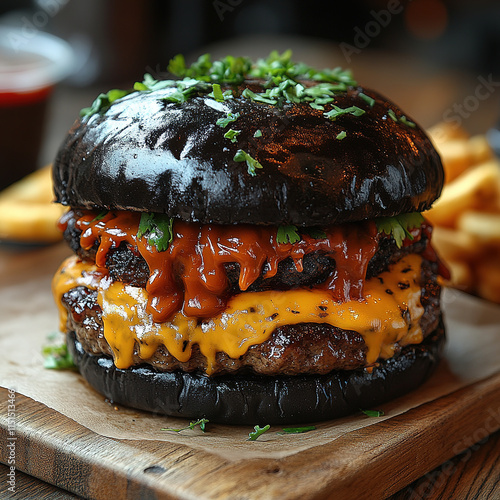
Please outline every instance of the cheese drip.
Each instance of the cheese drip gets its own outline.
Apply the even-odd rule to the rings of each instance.
[[[96,218],[96,212],[88,212],[75,223],[82,232],[80,242],[83,248],[89,249],[98,241],[99,245],[96,257],[96,266],[106,268],[106,257],[109,251],[124,242],[136,248],[148,265],[150,274],[146,287],[148,294],[147,312],[152,315],[155,322],[164,322],[181,309],[185,316],[200,318],[210,318],[226,309],[229,284],[224,264],[237,262],[240,266],[239,287],[243,292],[263,274],[266,279],[277,274],[279,262],[291,256],[298,272],[302,272],[302,258],[308,253],[319,251],[335,259],[335,270],[320,287],[332,293],[337,301],[347,301],[361,298],[368,264],[378,248],[377,230],[374,221],[328,227],[325,238],[316,239],[302,233],[300,242],[281,244],[276,241],[276,227],[244,225],[227,226],[215,225],[202,225],[178,221],[174,223],[174,237],[167,250],[161,252],[147,243],[147,237],[137,238],[140,213],[115,211],[107,213],[102,219]],[[59,225],[64,229],[64,221]]]
[[[373,365],[379,358],[386,359],[392,357],[398,345],[416,344],[422,341],[420,319],[424,311],[420,301],[421,293],[420,282],[422,257],[410,254],[391,266],[389,270],[365,282],[363,299],[338,302],[327,289],[298,289],[286,291],[246,292],[232,297],[222,313],[201,322],[178,311],[168,322],[156,322],[153,315],[146,308],[150,294],[144,289],[112,281],[95,266],[81,262],[77,257],[71,257],[64,262],[54,278],[53,289],[61,315],[61,323],[65,329],[67,314],[61,303],[62,295],[74,287],[81,285],[98,291],[98,302],[102,310],[105,337],[113,352],[115,365],[123,369],[132,366],[134,349],[138,350],[139,357],[148,360],[160,345],[164,345],[171,354],[182,362],[190,360],[193,345],[197,344],[207,360],[207,375],[213,372],[217,352],[223,352],[233,358],[244,355],[250,346],[263,343],[269,338],[275,328],[281,325],[310,322],[325,323],[361,334],[367,346],[366,366]]]

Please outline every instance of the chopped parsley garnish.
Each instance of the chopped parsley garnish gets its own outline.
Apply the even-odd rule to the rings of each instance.
[[[252,61],[244,57],[239,57],[227,56],[220,60],[212,62],[210,54],[204,54],[199,57],[197,61],[187,67],[182,55],[175,56],[170,62],[168,69],[171,73],[178,77],[185,78],[195,78],[201,81],[231,84],[239,84],[243,82],[248,74],[252,65]]]
[[[106,93],[102,93],[95,99],[90,107],[84,108],[80,111],[80,117],[89,117],[97,113],[105,113],[115,101],[133,92],[133,90],[126,90],[112,89]]]
[[[390,118],[397,123],[398,119],[393,109],[389,108],[388,113],[387,113]]]
[[[149,74],[145,74],[143,82],[136,82],[134,85],[134,91],[148,92],[167,89],[171,92],[160,98],[160,99],[170,103],[181,103],[186,101],[195,94],[202,93],[208,93],[212,88],[211,84],[192,78],[185,78],[181,80],[156,80]]]
[[[176,76],[185,76],[186,68],[185,59],[183,55],[182,54],[178,54],[172,58],[169,63],[168,67],[168,71]]]
[[[336,138],[337,140],[341,140],[345,138],[347,135],[346,131],[342,131],[338,134],[337,134]]]
[[[175,87],[176,81],[172,80],[156,80],[149,74],[145,74],[142,82],[136,82],[134,85],[134,90],[139,91],[144,91],[149,92],[157,90],[168,88]]]
[[[333,121],[337,119],[338,117],[346,114],[350,114],[354,116],[359,116],[364,115],[366,111],[356,106],[352,106],[347,108],[341,108],[335,105],[332,105],[332,110],[324,113],[324,116]]]
[[[270,97],[271,93],[269,90],[263,93],[256,93],[252,91],[248,88],[245,88],[242,93],[242,96],[251,100],[267,104],[276,105],[278,101],[275,97]]]
[[[247,441],[256,441],[259,437],[270,429],[270,425],[269,424],[261,428],[259,425],[254,426],[254,431],[250,432]]]
[[[387,113],[390,118],[394,121],[399,122],[411,128],[415,128],[416,124],[413,122],[407,119],[405,115],[402,115],[402,116],[398,118],[394,110],[390,108],[389,108]]]
[[[276,241],[280,244],[292,244],[297,242],[302,239],[299,233],[298,228],[294,225],[282,225],[278,227]],[[323,239],[327,238],[326,232],[321,229],[312,227],[310,228],[301,228],[300,232],[308,235],[314,239]]]
[[[281,54],[274,50],[266,59],[260,59],[254,62],[247,58],[229,56],[217,61],[212,61],[209,54],[205,54],[199,57],[197,61],[187,67],[183,56],[177,55],[170,62],[168,67],[169,71],[178,77],[196,79],[203,82],[236,85],[240,84],[247,78],[264,80],[265,91],[257,93],[247,89],[242,92],[243,97],[266,104],[281,106],[285,102],[295,103],[308,102],[314,109],[322,109],[323,105],[333,102],[335,94],[346,91],[348,87],[357,85],[350,72],[341,68],[317,70],[303,63],[295,63],[291,61],[292,51],[286,51]],[[319,82],[306,88],[298,80],[311,80]],[[220,100],[220,93],[214,89],[214,98]]]
[[[160,430],[165,431],[180,432],[186,430],[192,430],[197,426],[199,426],[200,430],[204,433],[206,432],[206,424],[210,421],[207,419],[203,418],[196,421],[191,422],[188,426],[181,428],[177,429],[173,428],[163,428]]]
[[[70,353],[68,351],[66,343],[58,345],[48,345],[42,348],[42,354],[44,358],[44,368],[50,369],[61,370],[77,370],[77,368]]]
[[[333,102],[336,94],[347,91],[347,85],[343,83],[320,82],[310,87],[306,87],[299,82],[288,76],[281,76],[277,77],[273,77],[265,83],[266,90],[260,93],[256,93],[247,88],[242,93],[243,97],[259,102],[272,105],[282,106],[284,102],[293,103],[308,103],[312,108],[324,110],[324,104],[329,104]]]
[[[234,113],[228,112],[226,117],[224,118],[219,118],[216,123],[220,127],[224,128],[230,124],[238,119],[240,115],[239,113]]]
[[[401,248],[403,241],[407,238],[413,241],[413,237],[409,230],[420,227],[424,219],[420,212],[414,212],[412,213],[402,214],[390,217],[383,217],[376,219],[377,230],[390,236],[394,239],[398,247]]]
[[[359,91],[358,96],[366,102],[370,107],[371,108],[373,107],[375,103],[375,99]]]
[[[262,136],[262,131],[259,129],[257,129],[254,134],[253,136],[254,138],[258,138]]]
[[[296,226],[292,225],[283,225],[278,227],[277,232],[277,242],[280,244],[288,244],[288,243],[292,244],[297,242],[301,240],[301,238],[299,234]]]
[[[108,212],[107,210],[103,210],[90,221],[92,224],[92,222],[96,222],[101,220],[106,216]]]
[[[252,77],[262,79],[269,81],[275,79],[278,83],[286,79],[296,80],[300,79],[321,81],[331,83],[344,84],[348,86],[353,86],[357,85],[350,71],[338,67],[334,69],[326,69],[319,71],[303,63],[295,63],[291,61],[292,52],[288,50],[280,54],[276,51],[271,52],[269,56],[265,59],[259,59],[248,74]]]
[[[380,417],[385,415],[384,411],[380,410],[359,410],[363,413],[369,417]]]
[[[415,128],[416,126],[417,125],[413,122],[407,119],[405,115],[402,115],[399,119],[400,122],[412,128]]]
[[[224,100],[233,98],[233,95],[231,90],[227,90],[223,92],[222,93],[221,86],[218,84],[213,83],[212,87],[213,89],[212,93],[209,93],[208,96],[213,98],[218,102],[224,102]]]
[[[240,85],[247,79],[264,80],[263,92],[255,92],[247,88],[243,90],[242,96],[260,103],[282,107],[284,103],[308,103],[313,109],[324,110],[324,105],[334,103],[336,94],[346,92],[348,88],[358,85],[350,72],[341,68],[317,70],[303,63],[296,63],[291,60],[291,50],[281,54],[274,50],[267,58],[253,61],[248,58],[228,56],[220,60],[212,60],[210,54],[204,54],[188,67],[183,56],[178,54],[169,62],[168,69],[178,80],[156,80],[149,74],[145,74],[143,82],[136,82],[132,90],[112,90],[105,94],[100,94],[91,107],[82,110],[82,116],[89,116],[98,112],[105,112],[114,101],[132,92],[147,92],[159,90],[170,90],[161,100],[171,103],[181,103],[196,95],[206,95],[220,102],[233,98],[233,91],[229,89],[223,91],[222,85]],[[301,84],[305,80],[313,83],[308,86]]]
[[[192,96],[198,93],[207,92],[211,87],[211,85],[199,81],[195,79],[186,78],[186,79],[175,81],[175,87],[170,86],[166,88],[172,89],[172,92],[165,96],[160,99],[170,103],[181,103],[186,101]]]
[[[256,169],[260,169],[264,167],[260,164],[257,160],[252,157],[246,152],[240,149],[239,149],[234,156],[233,160],[237,162],[241,162],[245,161],[247,165],[248,169],[247,168],[248,173],[252,176],[256,176]]]
[[[305,231],[311,238],[316,239],[323,239],[327,238],[327,236],[326,232],[320,229],[316,228],[307,228]]]
[[[229,129],[224,135],[224,136],[226,139],[230,139],[233,143],[237,142],[237,136],[242,132],[239,130]]]
[[[278,434],[293,434],[304,433],[309,432],[316,429],[316,427],[314,426],[305,426],[303,427],[299,427],[283,428],[282,431],[277,433]]]
[[[148,244],[155,247],[160,252],[167,250],[168,247],[173,238],[173,232],[172,228],[173,224],[173,220],[164,214],[152,213],[142,213],[138,228],[137,237],[139,239],[146,235]]]

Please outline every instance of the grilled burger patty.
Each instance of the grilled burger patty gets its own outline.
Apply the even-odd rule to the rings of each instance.
[[[251,284],[247,290],[251,292],[274,290],[286,290],[299,287],[310,287],[324,282],[335,270],[335,260],[317,251],[305,255],[303,259],[303,270],[298,272],[291,257],[279,262],[277,274],[270,278],[264,278],[265,266],[262,271],[261,276]],[[106,267],[113,280],[144,288],[150,275],[150,271],[147,264],[135,247],[123,242],[116,248],[111,248],[106,257]],[[422,230],[421,238],[412,244],[399,249],[392,238],[381,236],[377,251],[369,263],[366,278],[368,279],[379,274],[387,269],[390,264],[399,261],[403,256],[413,253],[420,254],[426,248],[428,241],[428,234]],[[65,239],[73,251],[84,261],[94,262],[99,243],[98,239],[90,249],[85,249],[80,246],[81,231],[74,225],[83,212],[73,211],[66,217],[67,225],[63,233]],[[237,262],[224,264],[229,283],[228,294],[232,295],[241,292],[238,283],[241,268]]]
[[[245,354],[234,360],[222,352],[217,353],[216,362],[212,375],[249,371],[265,375],[325,374],[335,370],[359,368],[366,365],[366,357],[367,347],[361,335],[354,331],[340,329],[328,324],[301,323],[294,325],[286,325],[278,327],[273,331],[269,339],[258,345],[251,346]],[[85,351],[94,354],[102,354],[112,357],[112,351],[104,336],[102,312],[97,302],[97,292],[79,285],[63,295],[62,301],[69,313],[67,329],[75,332]],[[439,300],[440,288],[436,280],[436,264],[423,259],[421,281],[421,303],[425,310],[419,324],[424,338],[436,329],[440,317]],[[139,357],[137,346],[134,351],[133,365],[148,364],[160,371],[173,371],[179,369],[187,372],[204,371],[207,365],[206,360],[195,344],[190,360],[186,362],[180,362],[168,352],[164,346],[159,346],[151,358],[145,360]],[[402,309],[401,314],[407,314]]]

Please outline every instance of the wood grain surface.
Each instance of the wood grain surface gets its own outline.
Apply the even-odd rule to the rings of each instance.
[[[16,482],[15,491],[12,495],[7,490],[5,486],[5,479],[9,470],[6,465],[0,464],[0,476],[1,480],[0,493],[0,498],[10,498],[22,500],[34,499],[39,500],[74,500],[83,498],[61,489],[48,483],[41,481],[34,477],[16,470]]]
[[[444,499],[483,500],[498,500],[500,496],[500,431],[493,434],[473,445],[462,453],[442,464],[393,496],[388,500],[440,500]]]
[[[359,499],[386,498],[417,479],[416,488],[425,488],[425,474],[447,461],[500,428],[499,373],[489,378],[385,421],[350,433],[332,442],[317,446],[281,459],[254,459],[229,462],[218,456],[182,445],[167,442],[114,440],[98,435],[46,406],[21,395],[16,399],[16,467],[20,470],[81,496],[98,499],[147,499],[246,499],[277,498],[292,499],[355,498]],[[0,392],[0,461],[6,462],[7,392],[3,388]],[[462,467],[459,457],[456,467]]]
[[[467,500],[497,500],[500,496],[500,431],[497,432],[461,453],[388,498],[388,500],[441,500],[445,498],[453,498]],[[16,491],[15,498],[19,500],[35,499],[39,500],[74,500],[82,498],[24,473],[17,471],[16,476]],[[0,477],[5,478],[8,471],[8,467],[0,463]]]
[[[469,448],[462,453],[446,462],[403,489],[388,498],[388,500],[441,500],[445,498],[453,498],[467,500],[497,500],[500,496],[500,432],[498,431],[487,438]],[[74,500],[82,498],[24,473],[17,471],[16,476],[16,491],[15,498],[19,500],[35,499],[39,500]],[[0,463],[0,478],[5,478],[8,471],[8,467]]]

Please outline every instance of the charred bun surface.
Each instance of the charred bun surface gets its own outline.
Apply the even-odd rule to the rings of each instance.
[[[441,192],[443,173],[439,157],[430,141],[420,127],[406,118],[396,105],[375,92],[356,86],[335,94],[335,103],[316,110],[308,102],[274,105],[244,97],[244,89],[251,88],[255,94],[266,90],[263,82],[244,81],[241,85],[222,87],[232,91],[233,98],[220,102],[199,91],[183,103],[166,102],[165,98],[172,94],[172,88],[133,93],[116,102],[108,110],[77,121],[69,133],[54,163],[54,182],[57,201],[74,207],[85,208],[103,207],[110,209],[157,212],[188,221],[222,224],[238,223],[310,226],[341,223],[428,209]],[[248,173],[246,162],[233,160],[240,149],[262,165],[253,176]],[[326,115],[334,106],[343,109],[359,109],[362,115],[344,113],[331,120]],[[224,127],[216,123],[230,115],[239,117]],[[231,129],[238,131],[233,141],[224,136]],[[318,81],[303,81],[304,87],[317,85]]]

